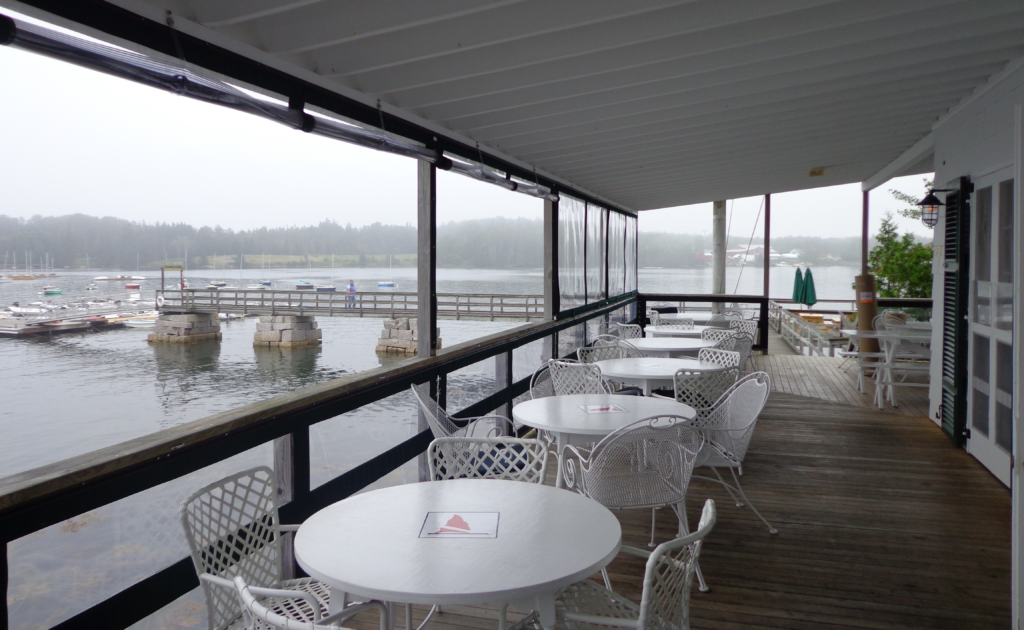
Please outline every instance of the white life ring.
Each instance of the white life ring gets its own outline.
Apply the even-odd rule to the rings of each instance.
[[[158,306],[160,307],[164,306],[165,300],[164,296],[160,295],[161,296],[158,296],[156,301]]]

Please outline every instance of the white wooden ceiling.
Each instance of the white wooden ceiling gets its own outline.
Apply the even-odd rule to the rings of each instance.
[[[116,0],[112,3],[149,16],[172,11],[179,25],[188,20],[190,33],[265,61],[270,54],[278,67],[319,75],[349,94],[353,90],[442,127],[632,209],[642,210],[865,180],[925,136],[937,119],[1024,52],[1024,2],[1018,0]],[[902,173],[932,170],[928,156]],[[809,177],[812,168],[825,168],[825,176]]]

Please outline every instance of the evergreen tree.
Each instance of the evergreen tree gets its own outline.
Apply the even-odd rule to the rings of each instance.
[[[930,245],[918,243],[910,232],[899,236],[891,213],[886,213],[876,238],[878,245],[871,250],[869,256],[869,265],[877,280],[877,290],[879,297],[910,298],[924,298],[931,297],[932,283],[932,249]]]

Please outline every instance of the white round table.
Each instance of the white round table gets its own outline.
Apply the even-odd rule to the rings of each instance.
[[[621,529],[618,520],[606,507],[581,495],[539,484],[487,479],[463,479],[407,484],[359,494],[320,510],[301,525],[293,543],[297,562],[310,575],[332,587],[331,605],[343,598],[332,596],[336,591],[388,602],[433,605],[473,605],[499,602],[538,612],[544,628],[555,626],[555,592],[593,574],[613,560],[621,545]],[[471,533],[449,531],[452,515],[459,515],[462,525],[494,522],[494,527],[476,525]]]
[[[647,338],[624,340],[637,349],[648,356],[669,358],[683,356],[695,357],[701,348],[711,348],[718,342],[684,337],[649,337]]]
[[[673,326],[652,326],[650,325],[645,327],[645,337],[655,338],[656,337],[679,337],[700,338],[703,331],[707,329],[720,329],[720,327],[712,326],[695,326],[690,329],[686,329]]]
[[[628,358],[599,361],[595,363],[601,370],[603,376],[614,381],[643,388],[645,396],[649,396],[653,388],[674,388],[674,374],[681,369],[689,369],[707,371],[713,371],[727,369],[723,366],[694,359],[670,358],[650,358]]]
[[[675,415],[691,419],[697,417],[693,407],[671,400],[634,396],[607,394],[581,394],[564,396],[553,396],[524,401],[514,406],[512,411],[513,419],[522,424],[552,433],[556,439],[559,459],[556,477],[556,488],[564,487],[561,459],[562,449],[568,444],[592,443],[599,440],[613,431],[637,421],[656,416]]]

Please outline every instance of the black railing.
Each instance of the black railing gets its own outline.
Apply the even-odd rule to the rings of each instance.
[[[647,324],[645,316],[648,306],[655,302],[659,303],[678,304],[680,309],[685,309],[687,304],[693,305],[698,304],[733,303],[741,305],[755,305],[759,311],[758,322],[758,335],[753,349],[757,350],[766,351],[768,346],[769,299],[762,296],[738,295],[679,294],[645,294],[639,294],[638,309],[638,318],[642,320],[642,326]]]
[[[563,350],[587,342],[587,323],[606,319],[645,299],[634,292],[566,313],[554,321],[528,325],[461,344],[440,352],[436,357],[405,359],[388,368],[380,368],[299,390],[0,480],[0,538],[6,543],[199,470],[263,444],[275,443],[275,467],[291,500],[280,509],[284,522],[299,522],[320,509],[357,492],[424,452],[432,436],[426,430],[313,490],[310,480],[310,426],[407,390],[411,385],[426,382],[435,384],[443,405],[448,374],[481,361],[499,357],[504,369],[496,369],[499,390],[455,414],[464,417],[488,414],[499,408],[509,409],[514,399],[528,391],[529,377],[515,382],[511,356],[515,349],[540,340],[550,340],[541,357],[558,355],[558,333],[573,334]],[[152,614],[199,585],[190,560],[186,557],[58,624],[55,628],[124,628]],[[0,621],[0,630],[9,628],[6,606]],[[7,555],[0,579],[8,586]]]

